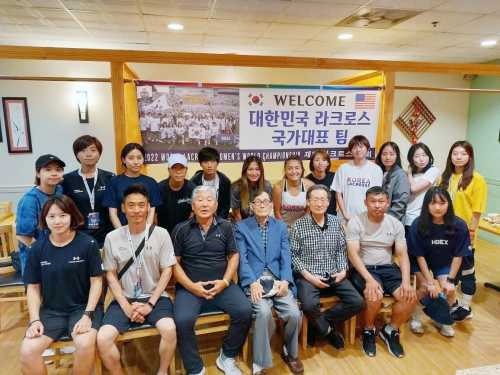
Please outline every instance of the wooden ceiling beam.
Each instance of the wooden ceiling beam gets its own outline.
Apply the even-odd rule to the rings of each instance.
[[[371,70],[403,72],[491,75],[500,75],[500,65],[488,64],[461,64],[397,61],[373,60],[337,59],[294,57],[265,56],[245,55],[221,54],[186,53],[149,51],[112,50],[37,47],[7,46],[0,46],[0,58],[11,59],[86,61],[127,63],[143,63],[166,64],[226,66],[261,67],[312,69],[359,70]]]

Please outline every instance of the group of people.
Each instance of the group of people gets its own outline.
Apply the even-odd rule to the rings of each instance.
[[[411,315],[410,327],[414,333],[424,333],[416,304],[426,296],[439,299],[439,290],[445,295],[456,322],[472,318],[471,301],[475,291],[474,250],[478,220],[485,208],[486,188],[484,178],[474,171],[473,147],[466,140],[452,144],[445,169],[441,177],[428,146],[418,142],[408,150],[408,173],[402,169],[400,151],[394,142],[382,144],[374,164],[365,159],[371,145],[364,136],[354,136],[347,146],[354,159],[340,166],[336,173],[331,172],[328,152],[316,149],[309,160],[310,173],[306,178],[301,158],[291,155],[284,163],[285,177],[273,186],[265,179],[263,162],[255,155],[245,159],[240,178],[233,182],[218,169],[219,151],[208,146],[199,151],[198,159],[202,169],[187,180],[187,159],[179,153],[168,158],[169,178],[160,182],[141,174],[145,153],[140,144],[128,143],[120,154],[125,173],[118,175],[96,168],[103,146],[96,137],[82,136],[72,146],[81,168],[63,176],[65,163],[53,154],[37,158],[35,187],[19,201],[17,228],[30,321],[21,349],[22,373],[44,374],[43,351],[64,333],[72,335],[76,351],[74,373],[89,374],[97,347],[103,363],[112,374],[123,374],[115,339],[133,325],[147,323],[157,328],[161,336],[159,374],[164,375],[178,344],[187,375],[205,374],[194,328],[200,312],[225,311],[232,320],[215,365],[228,375],[241,375],[236,360],[254,320],[252,374],[262,375],[273,365],[270,341],[275,329],[272,307],[285,324],[281,357],[293,374],[303,374],[304,368],[298,357],[298,337],[302,322],[300,308],[309,321],[307,344],[313,347],[318,337],[323,337],[335,348],[342,351],[346,343],[335,327],[363,311],[364,319],[362,349],[367,356],[376,356],[376,318],[385,295],[394,296],[391,320],[378,331],[392,356],[402,357],[405,353],[399,339],[399,328]],[[104,314],[101,298],[103,274],[114,298]],[[338,296],[341,302],[321,313],[320,296]],[[452,326],[434,322],[441,335],[454,336]],[[167,286],[173,276],[176,282],[174,295],[168,295]],[[462,302],[456,300],[456,285],[461,281]],[[409,275],[416,275],[416,292]]]

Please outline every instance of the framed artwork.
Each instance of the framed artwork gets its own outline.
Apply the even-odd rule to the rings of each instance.
[[[32,153],[32,147],[28,111],[26,98],[2,98],[5,121],[6,137],[9,153]]]

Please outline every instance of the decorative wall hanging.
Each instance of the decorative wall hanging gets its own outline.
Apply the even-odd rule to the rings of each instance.
[[[417,143],[419,139],[436,119],[435,117],[417,95],[413,100],[405,109],[395,121],[396,126],[400,129],[407,139],[413,144]]]
[[[27,102],[27,98],[2,98],[5,121],[7,144],[9,153],[28,153],[32,152],[32,148],[28,113]]]

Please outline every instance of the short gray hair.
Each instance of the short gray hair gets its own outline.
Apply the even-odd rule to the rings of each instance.
[[[327,194],[328,200],[331,200],[331,195],[332,195],[329,188],[328,188],[324,185],[320,184],[316,184],[316,185],[311,186],[308,190],[306,194],[306,199],[310,199],[310,197],[313,191],[318,190],[322,190],[326,192]]]
[[[207,191],[210,191],[216,201],[217,199],[217,192],[213,187],[205,185],[200,185],[195,188],[192,193],[191,200],[193,201],[195,200],[195,196],[199,193]]]

